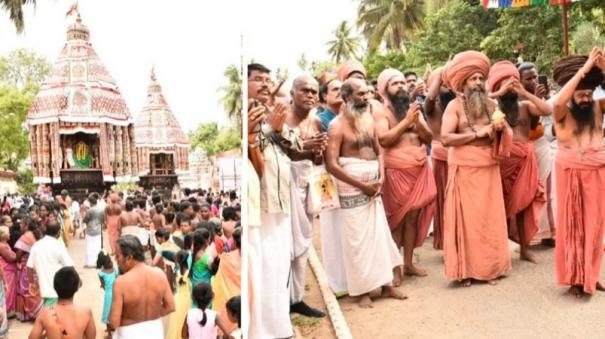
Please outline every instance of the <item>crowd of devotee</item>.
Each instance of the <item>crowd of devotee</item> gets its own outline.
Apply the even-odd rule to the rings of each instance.
[[[240,290],[241,286],[241,210],[239,198],[235,191],[223,192],[184,189],[166,197],[155,191],[139,191],[91,193],[79,199],[73,198],[66,189],[55,195],[49,187],[41,186],[36,194],[29,196],[9,195],[2,197],[0,220],[0,277],[3,283],[0,288],[0,337],[7,337],[9,329],[9,319],[33,323],[29,338],[96,337],[97,333],[109,338],[138,338],[143,332],[147,338],[241,338]],[[84,240],[84,268],[98,270],[98,280],[104,296],[101,322],[106,328],[96,328],[91,309],[86,303],[73,303],[73,297],[82,284],[69,248],[75,238]]]
[[[275,80],[269,67],[256,63],[248,65],[248,235],[250,266],[249,338],[282,338],[294,335],[289,313],[322,318],[322,312],[305,303],[305,265],[315,230],[320,232],[322,261],[332,293],[356,297],[361,308],[378,307],[377,298],[406,299],[406,276],[424,277],[428,274],[414,259],[415,251],[432,235],[432,248],[443,252],[444,279],[461,288],[477,284],[497,285],[502,277],[516,274],[510,256],[539,265],[532,245],[554,246],[555,267],[552,287],[569,286],[569,295],[579,298],[605,288],[599,280],[603,250],[605,200],[600,196],[605,182],[605,150],[603,138],[605,54],[597,47],[588,55],[563,57],[542,75],[531,61],[491,60],[479,51],[464,51],[453,56],[444,66],[429,71],[424,79],[409,70],[384,69],[376,79],[368,79],[363,64],[351,60],[317,79],[305,74],[292,80],[291,88],[285,89],[283,79]],[[518,255],[513,253],[509,240],[519,245]]]

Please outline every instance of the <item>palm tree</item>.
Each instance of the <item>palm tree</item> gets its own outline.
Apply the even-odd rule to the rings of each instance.
[[[22,33],[24,28],[23,5],[30,3],[36,5],[36,0],[0,0],[0,6],[9,13],[10,20],[13,22],[18,33]]]
[[[360,38],[351,36],[351,28],[346,21],[342,21],[334,32],[335,39],[328,42],[329,49],[328,51],[332,57],[338,65],[342,60],[347,60],[353,57],[357,58],[356,52],[360,47]]]
[[[235,122],[238,127],[241,126],[242,116],[242,79],[240,71],[236,65],[230,65],[225,69],[224,75],[228,80],[228,84],[224,86],[219,87],[218,91],[224,93],[220,100],[223,105],[225,111],[231,120]]]
[[[379,47],[381,43],[385,42],[388,49],[404,49],[404,39],[412,39],[415,31],[422,28],[424,15],[424,0],[361,0],[358,9],[358,14],[357,25],[362,28],[362,33],[368,42],[368,49],[372,51]]]

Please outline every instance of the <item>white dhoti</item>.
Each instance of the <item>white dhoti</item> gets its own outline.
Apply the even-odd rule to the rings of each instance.
[[[343,294],[347,292],[347,281],[341,239],[340,209],[324,211],[320,213],[320,230],[322,258],[329,286],[335,294]]]
[[[362,295],[382,286],[390,284],[393,279],[392,269],[403,264],[402,259],[395,243],[392,238],[381,198],[370,198],[359,189],[338,180],[338,191],[341,205],[340,214],[341,235],[349,295],[354,296]],[[377,160],[370,161],[354,158],[339,158],[339,163],[349,175],[361,182],[369,183],[377,182],[379,174],[379,164]]]
[[[146,321],[129,325],[123,326],[118,327],[113,334],[113,339],[164,339],[164,330],[161,317],[157,319]]]
[[[289,215],[281,213],[263,213],[261,215],[262,224],[259,228],[260,238],[262,246],[261,250],[262,270],[261,282],[262,294],[260,298],[261,306],[262,338],[284,338],[293,336],[293,331],[290,319],[290,302],[289,279],[290,273],[292,237],[291,224],[291,219]]]
[[[292,227],[291,270],[290,299],[292,304],[300,302],[303,300],[305,289],[305,278],[308,255],[308,250],[313,238],[313,233],[312,216],[307,214],[306,209],[306,203],[309,185],[308,181],[313,165],[310,160],[291,161],[290,185],[291,217]]]
[[[532,241],[533,244],[539,243],[543,239],[552,239],[555,235],[555,229],[553,209],[554,203],[553,196],[554,185],[553,162],[553,154],[551,148],[551,144],[546,136],[542,136],[534,141],[535,152],[539,170],[539,179],[544,185],[546,192],[546,206],[542,210],[539,216],[539,229]]]
[[[136,226],[126,226],[121,228],[121,235],[132,235],[137,237],[143,246],[147,246],[149,242],[149,238],[150,238],[148,230],[142,227]]]
[[[242,331],[248,334],[248,338],[253,339],[262,338],[262,309],[260,300],[262,300],[262,265],[262,247],[260,237],[260,233],[258,227],[248,227],[248,245],[247,249],[248,253],[248,289],[249,321],[247,325],[244,321]]]
[[[101,250],[102,246],[101,247],[102,238],[101,234],[93,236],[86,234],[86,253],[85,266],[90,267],[96,267],[98,255]]]

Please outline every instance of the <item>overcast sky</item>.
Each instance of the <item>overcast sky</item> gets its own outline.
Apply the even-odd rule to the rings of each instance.
[[[157,77],[161,84],[167,101],[176,117],[185,131],[193,129],[201,122],[217,121],[221,125],[230,124],[219,102],[220,95],[216,89],[227,82],[223,74],[227,66],[240,63],[241,51],[240,37],[242,24],[241,11],[236,11],[236,0],[209,1],[161,0],[80,0],[79,5],[82,21],[90,30],[92,46],[119,86],[133,116],[138,115],[145,101],[151,66],[155,65]],[[25,6],[25,31],[18,36],[5,10],[0,10],[0,54],[5,55],[17,48],[26,48],[46,57],[52,64],[58,56],[66,41],[66,27],[75,19],[64,16],[74,0],[38,1],[35,11],[32,5]]]
[[[328,52],[327,42],[334,39],[334,32],[341,21],[346,20],[353,28],[356,20],[358,1],[350,0],[318,0],[296,1],[270,0],[246,0],[247,13],[258,12],[262,13],[245,17],[246,28],[244,37],[246,62],[252,59],[267,66],[275,72],[278,68],[289,70],[290,79],[302,73],[297,64],[300,56],[304,53],[308,61],[325,61],[330,59]]]

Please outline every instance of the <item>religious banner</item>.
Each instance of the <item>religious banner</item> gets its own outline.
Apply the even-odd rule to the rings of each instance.
[[[580,0],[482,0],[483,7],[488,8],[517,8],[530,6],[537,5],[552,5],[567,4],[582,1]]]

